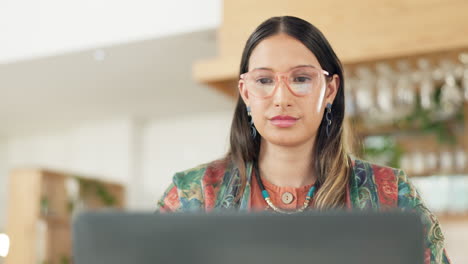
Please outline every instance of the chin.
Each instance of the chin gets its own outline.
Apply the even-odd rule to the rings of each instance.
[[[297,135],[285,135],[285,133],[279,133],[281,134],[271,135],[267,135],[263,137],[263,140],[265,140],[272,144],[280,146],[288,147],[292,147],[301,145],[307,143],[307,142],[312,139],[309,137],[305,137]]]

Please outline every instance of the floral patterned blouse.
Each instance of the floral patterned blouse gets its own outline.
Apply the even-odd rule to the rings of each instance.
[[[352,167],[347,195],[347,203],[354,209],[374,209],[383,210],[397,208],[404,210],[413,210],[420,214],[423,222],[425,233],[425,264],[451,264],[444,247],[444,237],[436,216],[428,210],[416,189],[402,170],[373,164],[350,156],[352,163]],[[164,212],[203,211],[207,212],[219,209],[235,209],[241,211],[251,211],[251,195],[252,163],[248,163],[246,168],[247,180],[243,195],[239,201],[235,202],[235,198],[240,186],[240,179],[238,170],[234,165],[223,160],[216,160],[175,174],[172,182],[157,203],[157,211]]]

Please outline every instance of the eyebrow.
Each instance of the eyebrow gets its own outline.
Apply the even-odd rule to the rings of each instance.
[[[306,65],[299,65],[292,67],[289,69],[287,70],[290,70],[301,67],[308,67],[317,68],[317,67],[313,65],[308,64]],[[265,70],[273,70],[272,68],[264,67],[260,67],[252,69],[254,70],[258,69]]]

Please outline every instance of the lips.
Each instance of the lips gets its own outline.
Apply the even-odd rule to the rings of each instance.
[[[269,120],[274,125],[278,127],[288,127],[293,126],[297,121],[299,119],[291,116],[283,115],[278,115],[280,116],[276,116]]]
[[[285,115],[279,115],[274,117],[270,120],[297,120],[297,118],[291,116]]]

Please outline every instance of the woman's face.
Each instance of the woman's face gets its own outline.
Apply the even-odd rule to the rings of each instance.
[[[272,96],[267,98],[257,97],[249,93],[243,80],[239,80],[239,91],[246,105],[250,107],[253,120],[256,128],[262,138],[275,145],[288,146],[295,146],[314,141],[317,132],[324,114],[327,103],[332,103],[335,97],[337,89],[339,86],[339,76],[335,74],[329,82],[325,82],[311,93],[304,96],[297,96],[291,92],[283,81],[280,81],[276,90]],[[313,53],[297,39],[281,33],[264,39],[253,50],[250,58],[248,67],[249,71],[259,68],[268,68],[275,72],[287,72],[294,67],[301,65],[311,65],[318,69],[322,69],[317,59]],[[296,121],[279,121],[274,118],[280,115],[293,117]]]

